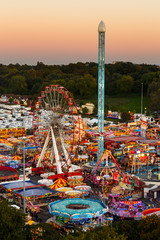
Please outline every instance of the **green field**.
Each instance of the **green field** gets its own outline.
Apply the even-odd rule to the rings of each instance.
[[[141,97],[139,96],[130,96],[126,97],[106,97],[106,103],[109,107],[110,108],[117,111],[130,111],[138,113],[142,112],[141,111]],[[144,97],[143,100],[143,114],[146,108],[147,111],[149,102],[147,97]]]
[[[140,113],[141,111],[141,96],[131,95],[129,96],[123,97],[119,97],[105,96],[105,104],[107,107],[107,109],[114,111],[129,111],[137,113]],[[143,114],[145,111],[148,112],[149,108],[149,101],[148,97],[144,96],[143,99]],[[83,103],[91,102],[92,103],[96,105],[94,106],[97,106],[98,98],[96,95],[94,96],[92,96],[92,98],[87,100],[83,100]],[[146,107],[146,110],[145,109]]]

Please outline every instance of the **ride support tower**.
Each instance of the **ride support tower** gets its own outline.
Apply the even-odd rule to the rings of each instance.
[[[97,160],[98,162],[104,151],[104,135],[103,137],[104,129],[104,110],[105,92],[105,33],[106,29],[105,25],[103,21],[102,20],[99,24],[98,29],[99,38],[98,47],[98,132],[99,134],[98,139],[98,143]]]

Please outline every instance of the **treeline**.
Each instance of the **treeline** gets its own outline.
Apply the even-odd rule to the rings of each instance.
[[[10,94],[31,95],[35,97],[44,86],[52,84],[58,84],[67,88],[73,95],[75,99],[87,99],[96,98],[97,94],[98,72],[98,67],[97,63],[91,62],[84,63],[80,62],[74,64],[72,63],[65,65],[46,65],[39,61],[36,66],[13,64],[6,65],[0,64],[0,94]],[[141,94],[142,84],[143,82],[143,93],[150,98],[150,108],[155,111],[160,109],[160,69],[155,65],[139,64],[135,64],[128,62],[117,62],[113,64],[106,64],[105,68],[105,94],[109,96],[122,96],[126,97],[130,94],[139,95]]]

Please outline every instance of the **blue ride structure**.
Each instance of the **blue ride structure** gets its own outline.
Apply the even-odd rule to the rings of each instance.
[[[98,45],[98,132],[99,134],[98,139],[98,143],[97,160],[98,162],[104,151],[104,135],[103,137],[104,129],[104,110],[105,92],[105,33],[106,29],[105,25],[103,21],[102,20],[99,24],[98,29],[99,38]]]

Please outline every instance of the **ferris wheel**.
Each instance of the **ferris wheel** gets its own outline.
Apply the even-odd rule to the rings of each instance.
[[[76,127],[81,125],[77,123],[79,123],[80,118],[75,102],[70,92],[65,88],[61,86],[57,85],[50,85],[43,88],[43,89],[39,94],[35,102],[33,114],[33,129],[35,141],[35,144],[41,148],[37,162],[37,167],[41,167],[46,165],[49,166],[56,166],[58,174],[63,172],[64,168],[68,168],[71,166],[71,162],[70,157],[74,147],[79,145],[80,137],[80,131]]]

